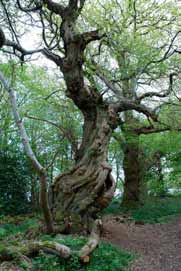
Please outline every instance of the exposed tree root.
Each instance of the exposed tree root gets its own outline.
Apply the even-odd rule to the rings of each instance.
[[[89,256],[93,250],[97,247],[100,239],[102,228],[102,221],[100,220],[96,220],[92,230],[91,234],[87,243],[83,246],[79,252],[79,254],[81,261],[85,263],[89,262]]]
[[[51,241],[27,241],[21,242],[19,246],[13,246],[5,247],[1,248],[0,253],[0,260],[1,262],[6,261],[10,261],[15,259],[19,259],[25,257],[31,257],[29,258],[35,257],[41,250],[45,253],[47,253],[59,256],[60,258],[67,259],[74,255],[78,255],[80,259],[83,263],[87,263],[90,259],[89,256],[92,252],[97,246],[99,242],[102,228],[102,221],[100,220],[96,220],[94,224],[88,241],[78,252],[72,250],[67,246],[57,243],[59,242]]]

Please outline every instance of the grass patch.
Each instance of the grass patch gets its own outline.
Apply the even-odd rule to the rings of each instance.
[[[139,207],[128,210],[121,208],[120,204],[121,200],[119,199],[114,199],[112,203],[104,210],[103,214],[127,214],[131,217],[136,221],[142,221],[145,223],[150,223],[152,224],[157,223],[161,223],[169,221],[172,217],[173,216],[177,216],[181,215],[181,196],[176,196],[178,197],[157,198],[151,198],[145,202],[144,206]]]
[[[131,215],[134,219],[136,221],[140,220],[145,222],[146,223],[153,223],[151,224],[157,223],[161,223],[169,221],[173,215],[174,216],[181,215],[181,201],[176,198],[167,198],[163,199],[156,199],[149,201],[143,206],[138,208],[131,211]]]
[[[29,229],[36,228],[38,224],[38,220],[34,218],[24,218],[24,222],[22,222],[16,225],[12,223],[5,223],[1,225],[0,226],[0,240],[2,240],[11,235],[14,235],[26,232]]]
[[[128,252],[119,250],[118,248],[108,243],[101,242],[98,248],[94,250],[94,251],[91,255],[90,263],[86,264],[82,264],[79,260],[77,256],[73,256],[70,260],[61,260],[56,256],[42,254],[34,259],[33,264],[33,271],[38,271],[36,270],[45,271],[104,271],[121,271],[133,260],[134,256]],[[68,237],[64,238],[58,238],[52,239],[68,246],[74,250],[78,250],[85,244],[86,240],[85,238],[79,238]],[[45,240],[53,240],[48,236],[43,236],[42,239]]]

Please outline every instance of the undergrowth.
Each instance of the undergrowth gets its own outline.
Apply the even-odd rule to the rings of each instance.
[[[46,254],[40,252],[38,256],[32,259],[31,270],[28,263],[28,266],[25,260],[18,259],[13,261],[12,263],[14,266],[18,266],[19,269],[10,269],[8,270],[36,271],[104,271],[120,271],[125,270],[130,261],[132,261],[134,257],[131,253],[122,250],[108,243],[100,242],[99,246],[93,252],[90,257],[90,262],[86,264],[82,264],[76,254],[67,260],[61,259],[57,256]],[[23,242],[27,240],[26,231],[30,230],[35,232],[38,224],[38,219],[31,218],[25,219],[24,217],[24,221],[16,225],[12,223],[6,223],[12,220],[4,219],[3,224],[1,220],[0,229],[0,251],[3,250],[3,246],[19,246]],[[86,243],[86,238],[80,237],[74,237],[70,236],[58,235],[55,237],[43,234],[39,234],[36,238],[43,241],[47,240],[51,241],[55,241],[65,245],[69,246],[72,250],[77,251]],[[8,269],[1,269],[1,262],[0,264],[0,270],[6,270]],[[17,222],[15,217],[13,220]]]
[[[91,255],[89,264],[83,264],[79,261],[78,256],[74,256],[67,260],[60,260],[60,258],[56,256],[42,254],[35,258],[33,262],[33,271],[79,271],[120,271],[128,265],[131,260],[133,260],[133,255],[127,252],[123,251],[108,243],[102,242],[98,246]],[[85,244],[86,240],[83,238],[77,238],[68,237],[59,239],[55,238],[54,240],[68,246],[74,250],[78,250]],[[43,237],[44,240],[47,240],[47,236],[46,238]],[[52,240],[50,237],[48,240]]]
[[[146,201],[144,205],[139,207],[133,208],[129,210],[121,207],[121,200],[119,199],[114,199],[112,203],[104,210],[103,214],[127,214],[131,217],[136,221],[142,221],[145,223],[160,223],[169,221],[173,216],[177,216],[181,215],[181,196],[176,196],[178,197],[157,198],[150,198],[150,199]]]
[[[28,218],[24,216],[22,217],[16,216],[18,217],[9,217],[1,216],[0,219],[0,240],[2,240],[8,237],[9,236],[14,235],[21,234],[25,232],[29,229],[33,229],[38,227],[38,219],[34,218]],[[15,223],[17,224],[14,224]]]

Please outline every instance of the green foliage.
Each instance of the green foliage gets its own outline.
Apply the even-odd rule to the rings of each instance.
[[[138,221],[140,220],[145,222],[146,223],[154,223],[167,222],[171,217],[168,216],[172,216],[181,215],[181,198],[168,198],[166,199],[155,199],[151,201],[148,201],[144,206],[131,211],[131,215],[134,219],[134,220]]]
[[[50,73],[45,68],[41,68],[34,65],[23,65],[23,67],[14,63],[1,65],[1,68],[9,80],[12,80],[16,90],[17,90],[17,102],[19,106],[19,111],[21,116],[24,120],[25,127],[28,134],[31,146],[39,161],[45,166],[51,163],[56,153],[57,153],[56,158],[51,169],[49,171],[50,178],[58,173],[67,169],[71,166],[76,145],[82,133],[81,124],[82,117],[80,113],[70,100],[66,99],[64,92],[65,87],[63,82],[56,74]],[[6,134],[4,141],[7,141],[11,135],[9,131],[16,126],[14,123],[10,106],[8,106],[8,112],[6,112],[6,123],[3,123],[2,127],[0,126]],[[13,140],[15,139],[17,146],[21,146],[18,130],[15,134],[13,130]],[[2,114],[5,114],[5,110],[7,110],[7,100],[3,104]],[[7,96],[6,92],[3,96]]]
[[[140,136],[140,144],[144,150],[145,156],[151,160],[155,153],[160,152],[162,157],[162,165],[163,183],[159,183],[156,168],[153,162],[153,165],[147,173],[145,179],[147,183],[148,189],[152,194],[159,194],[159,191],[163,191],[162,187],[164,184],[164,190],[166,191],[170,188],[180,189],[181,185],[181,180],[180,176],[181,168],[181,157],[180,153],[181,145],[181,136],[180,132],[174,131],[169,131],[171,132],[166,132],[154,134]]]
[[[27,163],[25,158],[23,157],[21,153],[16,153],[12,154],[1,151],[0,156],[0,188],[1,186],[0,195],[0,213],[5,215],[10,214],[14,214],[14,215],[22,213],[27,213],[28,210],[30,210],[30,204],[28,198],[29,185],[30,181],[29,172],[29,167]]]
[[[119,214],[120,212],[120,208],[121,198],[113,198],[113,199],[107,208],[106,208],[100,213],[103,214]]]
[[[119,249],[112,245],[108,243],[101,242],[98,248],[93,252],[91,256],[90,263],[86,264],[82,264],[79,260],[77,256],[73,256],[70,260],[61,260],[55,256],[49,256],[42,254],[34,259],[33,265],[35,270],[46,271],[82,271],[103,271],[101,270],[108,271],[114,271],[123,270],[124,267],[128,265],[129,262],[133,259],[133,255],[129,253],[124,251],[120,251]],[[56,241],[66,245],[70,247],[75,250],[77,250],[84,245],[86,241],[85,238],[79,238],[67,237],[65,238],[55,238]],[[48,238],[48,240],[53,240],[49,237],[45,236],[43,238],[44,240]]]
[[[157,223],[166,222],[174,216],[178,216],[181,215],[181,196],[174,197],[158,198],[154,197],[150,198],[145,202],[144,206],[142,206],[128,210],[124,208],[122,208],[120,203],[120,199],[114,199],[110,205],[104,210],[103,214],[126,214],[132,218],[136,221],[142,221],[145,223],[150,223],[152,224]]]
[[[101,54],[97,54],[97,63],[99,63],[99,68],[103,70],[104,75],[109,79],[113,78],[121,81],[122,78],[142,78],[152,75],[152,79],[157,77],[157,75],[161,76],[167,73],[169,67],[177,67],[178,58],[176,61],[174,57],[165,61],[156,61],[162,58],[166,49],[165,44],[170,44],[170,34],[174,35],[178,28],[178,20],[179,16],[178,11],[178,6],[168,1],[163,2],[150,0],[149,2],[144,0],[133,1],[125,0],[121,1],[111,0],[107,0],[100,4],[95,5],[94,1],[90,1],[85,7],[82,14],[85,16],[88,25],[98,29],[101,29],[103,33],[106,33],[107,37],[102,43]],[[92,47],[91,50],[95,50],[96,47]],[[146,70],[146,76],[142,76]]]
[[[168,192],[166,189],[164,182],[160,182],[156,179],[158,178],[153,179],[149,180],[148,185],[147,183],[147,188],[149,191],[149,195],[161,197],[163,197],[167,196],[167,192]]]
[[[31,228],[32,229],[37,227],[38,226],[38,222],[37,219],[34,218],[28,219],[26,217],[22,217],[25,221],[18,224],[10,223],[11,222],[11,218],[10,220],[6,217],[6,223],[3,222],[5,219],[4,220],[2,215],[0,218],[0,241],[1,240],[2,240],[9,236],[12,236],[13,239],[13,235],[21,234],[25,232],[26,231]],[[18,217],[15,217],[13,220],[17,223]],[[1,225],[1,223],[2,223],[4,224]],[[8,220],[10,221],[9,223]]]

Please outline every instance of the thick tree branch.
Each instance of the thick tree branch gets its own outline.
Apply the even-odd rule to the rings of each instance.
[[[0,47],[1,49],[4,45],[6,41],[5,35],[2,29],[0,27]]]
[[[5,46],[13,48],[14,54],[18,56],[18,57],[20,57],[21,61],[24,61],[24,57],[28,55],[32,55],[37,53],[41,53],[56,64],[61,67],[62,65],[62,58],[58,55],[52,52],[51,53],[52,48],[46,49],[48,48],[43,48],[32,50],[27,50],[21,46],[21,45],[9,40],[5,38],[5,35],[2,29],[0,27],[0,48],[4,46]],[[20,54],[20,56],[19,56],[16,53],[17,50]]]
[[[103,34],[100,34],[100,31],[98,30],[92,30],[94,31],[84,32],[81,36],[81,38],[84,40],[85,44],[86,45],[91,42],[93,41],[100,40],[107,35]]]
[[[113,105],[113,110],[115,110],[115,112],[121,112],[130,110],[134,110],[141,113],[145,114],[148,118],[152,118],[155,121],[159,120],[157,119],[157,115],[152,110],[148,108],[144,105],[143,104],[139,104],[131,100],[126,99],[122,99],[121,101],[114,104]]]
[[[54,62],[57,66],[62,67],[63,67],[63,62],[62,58],[58,55],[45,48],[41,51],[43,54],[43,56],[44,54],[47,58],[48,59]]]
[[[1,251],[0,258],[1,261],[4,261],[5,259],[12,260],[18,257],[18,259],[20,255],[25,255],[29,257],[31,257],[34,255],[39,254],[37,253],[41,250],[45,252],[46,253],[50,253],[66,259],[70,257],[72,252],[71,252],[70,248],[57,242],[49,241],[28,241],[30,242],[25,242],[19,246],[14,247],[14,246],[2,249]]]
[[[144,134],[158,133],[168,131],[172,130],[171,129],[170,127],[160,128],[156,128],[152,126],[142,126],[144,127],[134,128],[134,132],[139,135]]]
[[[32,50],[28,50],[24,49],[21,45],[9,40],[5,40],[5,41],[4,45],[9,47],[13,48],[14,52],[17,51],[21,53],[21,58],[27,55],[31,55],[37,53],[42,53],[43,49]]]

